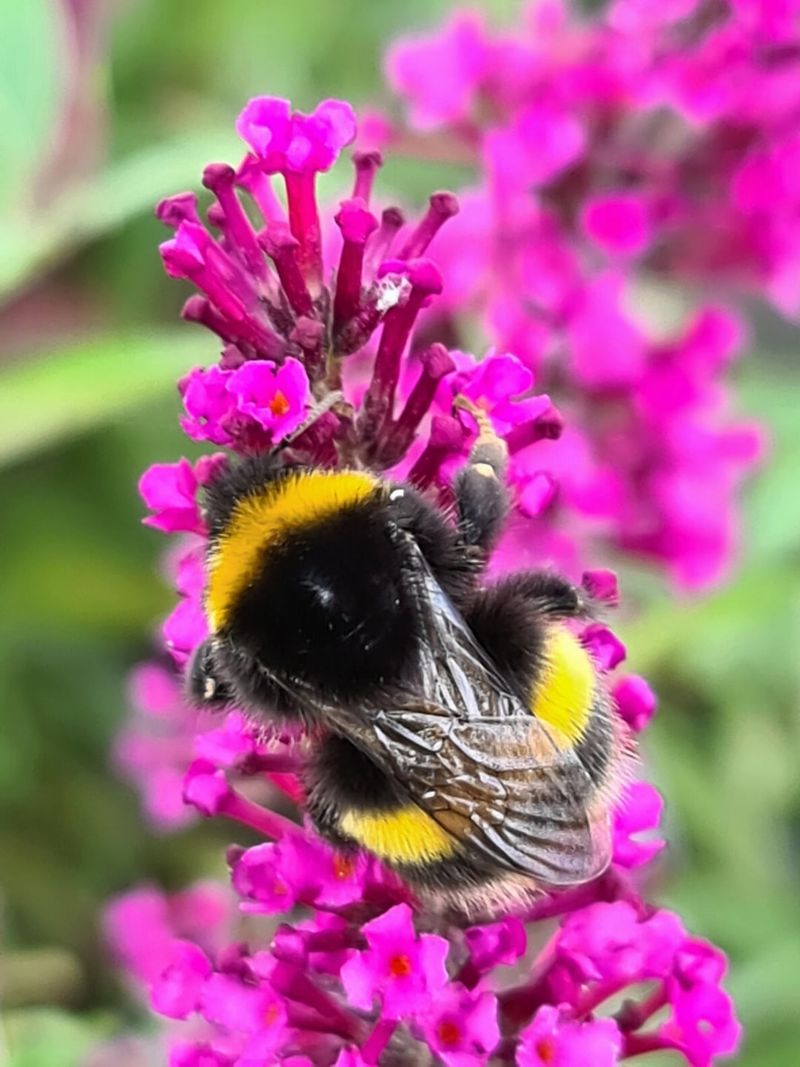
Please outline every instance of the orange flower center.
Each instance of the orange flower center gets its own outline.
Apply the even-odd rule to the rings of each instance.
[[[349,878],[354,874],[355,868],[355,864],[353,860],[343,856],[338,855],[334,857],[333,864],[334,874],[337,879],[342,880]]]
[[[412,973],[411,961],[407,955],[398,955],[391,958],[389,962],[389,972],[391,976],[399,978],[408,976]]]
[[[542,1063],[547,1064],[553,1063],[555,1058],[555,1047],[553,1042],[547,1037],[536,1044],[536,1052]]]
[[[269,402],[268,406],[273,415],[280,417],[286,414],[290,410],[290,405],[284,394],[278,389],[272,398]]]
[[[456,1023],[446,1020],[439,1024],[437,1031],[438,1036],[441,1043],[446,1046],[453,1047],[458,1044],[461,1036],[460,1030]]]
[[[264,1023],[268,1026],[274,1025],[280,1017],[280,1011],[278,1005],[273,1003],[269,1005],[264,1013]]]

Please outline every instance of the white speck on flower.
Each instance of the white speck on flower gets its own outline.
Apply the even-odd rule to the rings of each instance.
[[[411,285],[408,279],[395,276],[387,276],[378,283],[379,293],[376,303],[377,311],[383,313],[398,305],[406,300],[411,289]]]

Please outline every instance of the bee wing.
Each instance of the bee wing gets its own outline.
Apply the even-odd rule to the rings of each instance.
[[[573,751],[557,745],[545,724],[528,710],[524,698],[500,675],[427,568],[420,568],[420,602],[426,627],[415,678],[406,691],[394,693],[382,708],[325,709],[328,716],[405,788],[411,798],[477,858],[554,887],[583,882],[602,872],[610,859],[610,837],[607,812],[597,803],[591,779]]]

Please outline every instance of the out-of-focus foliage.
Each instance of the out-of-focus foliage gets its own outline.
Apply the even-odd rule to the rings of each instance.
[[[205,825],[165,841],[147,834],[132,797],[109,769],[108,750],[124,704],[124,671],[148,652],[148,633],[171,599],[158,577],[159,535],[141,528],[135,481],[145,465],[183,451],[172,384],[179,370],[210,357],[209,341],[190,327],[174,329],[181,295],[163,281],[155,249],[163,234],[149,210],[160,194],[194,183],[205,160],[232,156],[231,119],[247,96],[262,92],[286,94],[304,107],[322,96],[344,95],[363,105],[379,98],[379,51],[393,33],[436,20],[448,5],[440,0],[391,5],[359,0],[320,5],[319,0],[192,0],[27,0],[3,6],[0,40],[0,337],[0,559],[0,903],[2,1030],[14,1067],[68,1067],[95,1041],[137,1024],[104,959],[96,922],[104,898],[136,880],[156,877],[172,887],[215,868],[227,831]],[[732,954],[732,985],[748,1035],[741,1063],[769,1067],[793,1064],[800,1041],[796,1005],[800,942],[800,785],[800,668],[796,652],[800,638],[800,422],[795,415],[800,377],[793,335],[765,324],[756,354],[742,370],[739,404],[772,428],[774,455],[751,489],[741,571],[734,584],[700,602],[678,603],[646,574],[623,575],[623,585],[642,608],[628,624],[633,662],[657,684],[662,703],[646,755],[670,802],[672,853],[662,868],[661,897]],[[433,176],[399,165],[387,174],[388,183],[412,196],[431,186]],[[509,2],[482,5],[500,17]]]

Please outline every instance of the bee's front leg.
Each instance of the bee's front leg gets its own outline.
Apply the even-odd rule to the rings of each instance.
[[[509,501],[505,478],[508,462],[508,451],[505,441],[496,434],[486,413],[463,397],[456,397],[455,406],[469,411],[478,423],[479,433],[472,447],[468,462],[459,472],[453,482],[461,540],[464,544],[477,547],[488,553],[499,536],[509,508]]]
[[[207,638],[195,650],[187,667],[185,677],[185,691],[187,700],[195,707],[204,708],[219,709],[233,702],[234,694],[215,661],[213,638]]]

